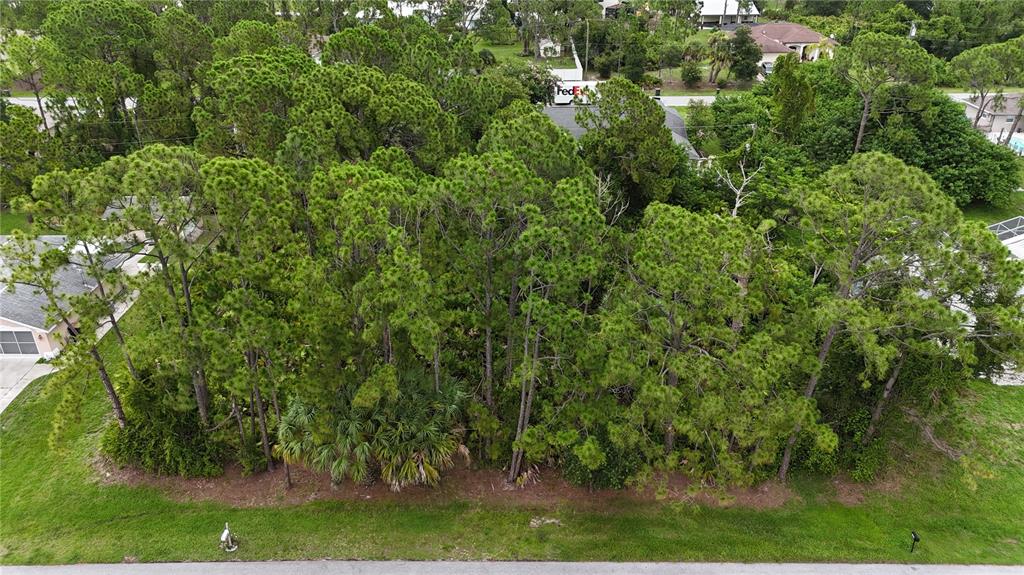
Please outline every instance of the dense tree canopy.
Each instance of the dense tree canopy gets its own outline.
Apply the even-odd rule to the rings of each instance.
[[[51,320],[79,327],[59,361],[94,373],[109,397],[113,422],[101,444],[108,457],[160,473],[211,475],[233,460],[249,472],[302,464],[341,481],[382,481],[392,489],[438,483],[457,462],[502,469],[511,485],[528,483],[542,467],[555,467],[577,484],[614,487],[678,471],[708,485],[745,484],[832,459],[867,476],[863,454],[890,436],[895,402],[918,406],[961,385],[937,374],[992,375],[1024,363],[1024,270],[986,230],[965,222],[955,204],[1005,201],[1020,178],[1015,157],[976,133],[955,103],[929,88],[936,61],[902,31],[911,8],[900,4],[839,9],[870,25],[832,60],[806,64],[782,57],[773,75],[750,92],[691,109],[690,138],[709,158],[698,168],[665,124],[665,109],[626,77],[601,84],[575,118],[586,131],[578,140],[554,124],[538,105],[550,101],[554,79],[544,67],[515,61],[491,66],[475,51],[465,3],[447,3],[430,18],[397,18],[380,2],[189,2],[166,9],[126,0],[54,3],[36,25],[43,35],[13,42],[4,78],[38,81],[55,125],[43,125],[29,110],[4,103],[0,115],[3,199],[34,216],[37,228],[67,235],[65,247],[47,247],[20,233],[4,245],[8,288],[45,294]],[[624,26],[593,20],[595,63],[625,48],[634,80],[692,15],[692,3],[653,3],[663,14],[623,14]],[[592,1],[521,1],[486,5],[488,35],[516,26],[529,52],[543,36],[567,40],[598,7]],[[757,58],[748,35],[714,35],[708,51],[681,44],[662,52],[694,64],[709,55],[712,81],[731,63],[733,75],[752,79]],[[1010,71],[994,79],[977,73],[991,62],[1011,62],[992,49],[964,52],[953,68],[979,91],[1010,82]],[[105,288],[95,297],[65,300],[54,283],[61,266],[73,266]],[[148,329],[125,334],[114,316],[138,292],[135,309]],[[146,254],[146,272],[130,279],[107,261]],[[99,355],[94,328],[110,323],[120,356]],[[58,422],[74,416],[82,390],[56,384],[65,396]],[[38,16],[19,3],[17,18],[28,27]]]

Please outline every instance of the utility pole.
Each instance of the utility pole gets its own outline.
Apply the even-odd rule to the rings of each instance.
[[[587,70],[589,59],[589,18],[585,18],[585,24],[586,28],[585,37],[585,57],[583,65],[583,80],[586,81],[587,79]]]

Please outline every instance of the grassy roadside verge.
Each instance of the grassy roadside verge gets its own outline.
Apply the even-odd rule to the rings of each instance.
[[[5,210],[0,211],[0,235],[9,235],[15,230],[29,231],[30,226],[26,214]]]
[[[958,425],[948,427],[957,437],[970,438],[971,458],[957,465],[920,446],[900,455],[901,488],[893,492],[871,491],[860,504],[849,506],[834,501],[829,481],[798,475],[792,485],[799,497],[778,509],[716,508],[673,503],[621,504],[611,500],[599,511],[581,511],[570,506],[536,507],[455,502],[442,504],[323,501],[297,506],[238,508],[216,503],[183,503],[170,500],[156,489],[102,484],[91,465],[108,410],[99,384],[82,378],[87,390],[81,419],[70,425],[64,450],[56,453],[46,447],[51,417],[60,398],[40,381],[33,383],[0,418],[0,564],[144,561],[223,560],[215,542],[225,520],[241,536],[243,546],[230,558],[241,560],[318,558],[395,559],[500,559],[684,561],[815,561],[963,563],[1024,564],[1024,388],[999,388],[980,382],[971,385]],[[540,515],[559,519],[563,525],[529,529],[530,518]],[[913,556],[907,553],[911,528],[922,534],[922,544]],[[102,346],[113,362],[118,354],[111,345]]]

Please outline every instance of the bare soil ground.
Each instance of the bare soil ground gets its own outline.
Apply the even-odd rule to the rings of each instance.
[[[380,481],[367,485],[358,485],[348,481],[333,486],[327,473],[316,473],[302,467],[290,466],[292,487],[286,490],[284,469],[280,466],[274,471],[245,476],[239,466],[229,466],[221,477],[213,478],[186,478],[152,475],[133,468],[121,468],[102,457],[94,461],[99,481],[105,484],[153,487],[176,501],[215,501],[238,507],[288,506],[323,500],[358,501],[376,501],[441,504],[461,501],[527,507],[554,507],[570,504],[573,508],[598,510],[652,501],[691,503],[719,507],[734,506],[759,509],[777,508],[798,497],[787,487],[777,482],[767,482],[751,488],[709,489],[695,488],[690,480],[680,475],[659,477],[643,488],[593,490],[573,485],[564,480],[557,470],[543,469],[536,474],[537,480],[518,488],[508,488],[501,471],[490,469],[475,470],[459,466],[445,473],[441,484],[435,488],[420,486],[409,487],[396,494]]]
[[[880,479],[870,484],[856,482],[844,475],[836,476],[830,482],[835,491],[832,499],[846,506],[855,506],[864,503],[866,495],[870,493],[895,494],[902,490],[902,482],[897,474],[890,472]]]

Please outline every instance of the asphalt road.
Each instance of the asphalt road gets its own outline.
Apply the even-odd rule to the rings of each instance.
[[[547,562],[507,562],[309,561],[286,562],[250,562],[115,564],[22,567],[5,565],[0,571],[4,575],[66,574],[71,575],[173,575],[912,575],[1024,575],[1024,567],[1002,566],[853,564],[792,564],[688,563],[569,563]]]

